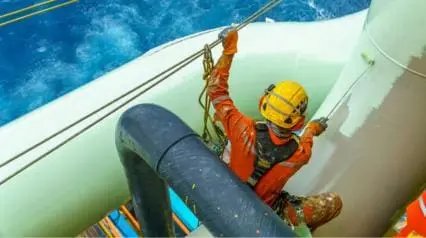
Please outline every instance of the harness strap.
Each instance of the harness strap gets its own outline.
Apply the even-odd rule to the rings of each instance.
[[[261,177],[263,177],[271,168],[273,166],[269,161],[259,158],[260,159],[256,159],[255,166],[255,168],[253,172],[249,178],[248,179],[247,183],[253,188],[254,188],[256,184],[257,184]]]
[[[297,168],[302,166],[305,164],[290,162],[286,161],[295,153],[299,146],[297,138],[292,138],[287,144],[279,146],[273,144],[270,140],[271,140],[268,133],[268,128],[265,123],[257,122],[256,125],[256,131],[257,131],[255,148],[256,154],[256,158],[254,164],[254,170],[247,180],[247,184],[253,189],[263,176],[274,166],[278,164],[292,168]]]

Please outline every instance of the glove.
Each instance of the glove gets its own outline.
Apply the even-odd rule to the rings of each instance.
[[[322,134],[327,128],[328,126],[327,124],[328,118],[322,117],[321,118],[314,120],[308,123],[307,127],[311,130],[314,136],[318,136]]]
[[[223,50],[224,48],[223,53],[225,55],[234,55],[237,51],[238,34],[235,28],[231,27],[227,27],[229,28],[226,28],[219,33],[219,40],[220,38],[222,40]]]

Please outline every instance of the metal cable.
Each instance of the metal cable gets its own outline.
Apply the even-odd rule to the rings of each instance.
[[[25,154],[31,151],[55,137],[71,128],[99,112],[135,91],[159,78],[163,75],[170,71],[171,72],[121,104],[101,117],[83,128],[60,143],[36,158],[32,161],[10,175],[8,176],[0,182],[0,186],[9,180],[40,160],[87,130],[135,99],[183,68],[187,65],[191,63],[204,54],[204,48],[191,55],[148,80],[107,103],[99,108],[51,135],[0,164],[0,168],[1,168]],[[257,11],[236,27],[237,31],[241,29],[283,1],[284,0],[272,0]],[[210,49],[216,46],[221,42],[220,38],[209,44]]]
[[[34,8],[48,4],[57,1],[55,0],[48,0],[35,4],[31,5],[27,7],[22,8],[8,13],[1,15],[0,14],[0,19],[15,15],[25,11],[30,10]]]
[[[77,2],[79,0],[71,0],[55,5],[51,7],[45,8],[45,9],[33,12],[20,17],[14,18],[10,20],[3,22],[0,23],[0,27],[2,27],[12,23],[26,19],[33,16],[37,15],[63,7]],[[0,17],[10,16],[28,9],[31,8],[39,6],[44,5],[51,2],[44,2],[37,5],[38,4],[36,4],[27,8],[23,10],[20,10],[1,16]]]

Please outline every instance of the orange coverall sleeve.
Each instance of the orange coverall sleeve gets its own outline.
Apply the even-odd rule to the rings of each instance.
[[[306,127],[305,131],[303,133],[300,137],[299,142],[300,149],[298,152],[300,157],[304,157],[304,159],[306,162],[306,164],[309,160],[311,156],[312,152],[313,141],[313,137],[316,131],[316,127],[311,124],[308,124]]]
[[[235,141],[239,139],[239,137],[248,132],[252,120],[243,115],[236,107],[229,95],[228,85],[229,73],[233,59],[233,55],[228,55],[222,54],[214,68],[210,76],[209,83],[207,89],[207,93],[216,111],[215,114],[215,119],[219,120],[222,124],[228,137],[231,141]]]

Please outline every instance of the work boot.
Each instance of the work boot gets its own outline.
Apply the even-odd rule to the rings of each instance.
[[[339,215],[342,208],[342,201],[340,196],[336,193],[324,193],[305,197],[289,195],[285,198],[282,204],[282,209],[280,215],[283,219],[295,226],[299,225],[301,221],[307,224],[307,225],[311,230],[312,232],[319,227],[327,223]]]

